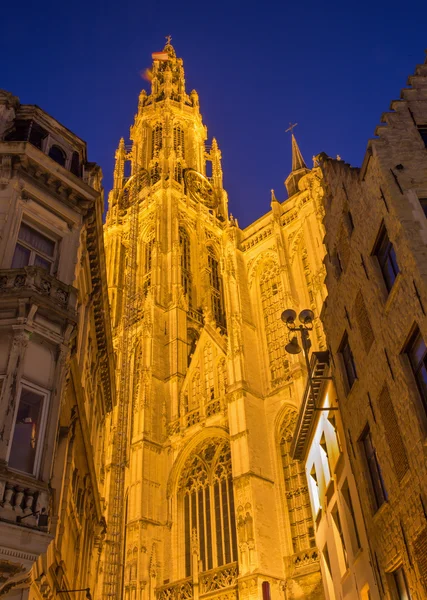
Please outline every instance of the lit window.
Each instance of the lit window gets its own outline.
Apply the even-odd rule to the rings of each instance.
[[[426,411],[427,413],[427,348],[419,329],[417,327],[410,339],[406,349],[417,384]]]
[[[400,567],[392,573],[393,578],[394,588],[395,594],[397,594],[396,598],[399,600],[411,600],[411,596],[404,571],[402,567]]]
[[[11,445],[8,461],[9,467],[30,474],[34,474],[37,466],[37,461],[41,445],[41,436],[43,424],[43,414],[47,397],[47,393],[42,393],[29,386],[22,386],[15,420]]]
[[[321,439],[319,443],[319,448],[322,464],[324,477],[325,479],[325,484],[328,485],[331,479],[331,475],[329,462],[328,451],[325,435],[323,432]]]
[[[423,126],[418,126],[418,131],[427,149],[427,125],[421,125]]]
[[[50,148],[48,156],[51,158],[60,165],[65,167],[66,162],[66,158],[67,158],[65,153],[59,146],[55,145],[54,145]]]
[[[310,489],[314,515],[317,516],[320,509],[320,501],[318,483],[316,470],[314,464],[313,464],[310,472],[308,477],[308,481]]]
[[[390,291],[399,272],[395,251],[392,243],[390,242],[386,228],[382,226],[376,243],[374,249],[373,254],[377,257],[380,268],[388,291]]]
[[[341,354],[344,367],[349,387],[351,389],[354,383],[357,378],[357,374],[354,359],[349,343],[347,334],[345,334],[339,350]]]
[[[378,460],[376,450],[373,444],[371,433],[369,427],[367,427],[364,432],[360,440],[366,461],[368,476],[373,497],[375,510],[379,509],[383,503],[387,501],[387,494],[382,476],[381,469]]]
[[[20,268],[31,265],[39,266],[50,272],[54,260],[55,248],[55,242],[31,227],[22,222],[18,235],[18,239],[12,261],[12,268]]]

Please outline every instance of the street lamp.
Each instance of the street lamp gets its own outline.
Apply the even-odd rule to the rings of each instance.
[[[293,354],[298,354],[302,351],[305,359],[308,377],[308,381],[313,404],[314,410],[336,410],[336,408],[329,407],[324,409],[316,407],[316,401],[313,384],[313,381],[332,379],[331,377],[314,377],[312,376],[308,353],[311,346],[311,341],[308,333],[313,329],[314,312],[309,309],[305,309],[300,312],[299,316],[300,326],[295,323],[297,315],[293,309],[287,309],[281,314],[281,318],[291,332],[295,333],[288,343],[285,347],[286,352]],[[299,346],[297,333],[301,335],[302,348]]]

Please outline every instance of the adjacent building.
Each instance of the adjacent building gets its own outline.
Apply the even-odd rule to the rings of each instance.
[[[305,466],[315,527],[315,539],[322,556],[322,572],[325,595],[328,600],[377,600],[381,598],[372,564],[372,557],[358,495],[358,486],[353,473],[333,378],[329,350],[311,353],[310,373],[297,420],[291,447],[292,458],[302,461]]]
[[[103,199],[100,167],[87,161],[85,143],[37,106],[22,105],[11,93],[0,91],[0,502],[0,596],[8,598],[75,598],[66,591],[84,587],[97,594],[100,585],[99,564],[105,530],[105,442],[109,416],[115,401],[114,371],[102,230]]]
[[[427,63],[417,67],[400,99],[391,103],[391,111],[383,115],[374,140],[370,140],[362,168],[354,168],[342,161],[319,155],[318,161],[322,170],[325,195],[326,284],[328,293],[322,316],[327,337],[348,454],[356,481],[381,597],[413,600],[427,598],[427,465],[426,461],[427,405],[427,244]]]

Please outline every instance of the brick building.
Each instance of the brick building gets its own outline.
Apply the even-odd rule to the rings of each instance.
[[[370,140],[362,167],[354,168],[342,161],[320,155],[318,159],[324,177],[325,203],[326,284],[328,292],[322,317],[331,355],[349,455],[358,487],[380,591],[383,597],[421,599],[427,597],[427,482],[426,445],[427,423],[427,223],[427,63],[418,67],[398,100],[392,102],[391,111],[383,115],[374,140]]]

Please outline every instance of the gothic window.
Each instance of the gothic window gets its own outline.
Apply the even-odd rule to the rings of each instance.
[[[183,157],[184,157],[184,132],[181,128],[180,126],[175,126],[173,131],[174,137],[174,148],[175,152],[179,154]]]
[[[225,315],[223,304],[223,297],[222,280],[219,268],[219,263],[214,250],[210,245],[208,248],[208,266],[210,286],[211,295],[212,311],[213,316],[218,326],[225,328],[226,324]]]
[[[151,182],[153,185],[159,181],[161,176],[161,169],[158,162],[155,162],[153,166],[151,167],[150,172],[150,176]]]
[[[184,466],[179,482],[178,490],[180,506],[183,514],[184,528],[185,577],[191,576],[191,566],[192,548],[197,547],[202,571],[207,570],[237,561],[237,544],[230,447],[226,440],[218,438],[203,442],[191,455]]]
[[[183,228],[179,228],[179,239],[181,254],[181,282],[184,292],[187,297],[190,308],[192,303],[192,286],[191,263],[190,240],[187,231]]]
[[[152,143],[151,150],[152,148],[151,157],[152,159],[158,157],[158,154],[162,147],[162,125],[160,124],[155,125],[155,126],[152,131]]]
[[[281,322],[280,317],[284,305],[281,281],[278,266],[272,261],[265,265],[260,280],[261,300],[264,324],[268,353],[271,378],[273,384],[283,378],[288,365],[284,348],[286,341],[286,331]]]
[[[285,485],[287,505],[294,553],[302,551],[310,547],[315,546],[314,532],[307,481],[303,463],[292,460],[290,453],[290,449],[296,418],[296,410],[290,410],[281,436],[280,446]]]
[[[206,392],[205,395],[207,403],[215,399],[215,395],[214,381],[213,360],[213,350],[211,344],[206,344],[204,351],[204,367]]]
[[[154,243],[154,232],[151,232],[147,237],[145,242],[144,255],[144,270],[143,287],[144,295],[146,295],[148,291],[151,286],[152,278],[152,258]]]
[[[175,167],[174,170],[174,179],[179,183],[183,182],[182,181],[183,175],[183,170],[181,162],[178,162]]]

